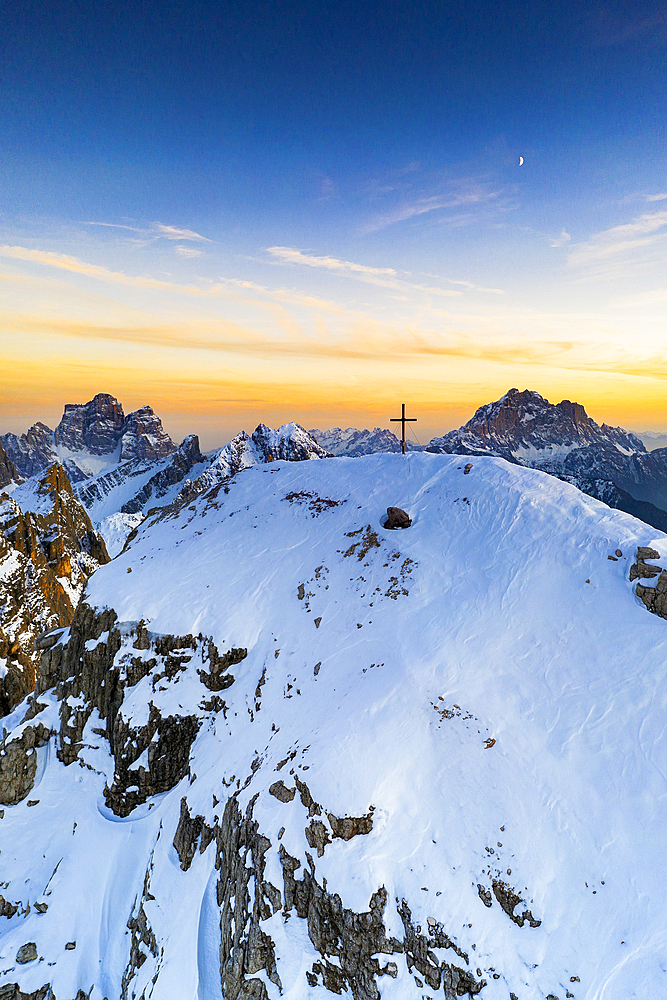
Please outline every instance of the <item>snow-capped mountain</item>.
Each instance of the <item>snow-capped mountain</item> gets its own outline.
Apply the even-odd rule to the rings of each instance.
[[[309,433],[327,452],[334,456],[358,457],[364,455],[388,452],[392,453],[401,452],[401,443],[397,436],[388,430],[376,427],[372,430],[352,428],[343,429],[336,427],[326,430],[312,429]]]
[[[66,468],[70,481],[74,483],[98,473],[104,469],[130,459],[153,461],[166,457],[176,451],[176,446],[164,429],[159,418],[148,405],[125,416],[122,405],[110,394],[99,393],[90,401],[84,404],[66,404],[62,418],[54,432],[43,423],[37,423],[21,436],[10,433],[0,436],[5,451],[23,477],[30,477],[42,471],[54,462],[58,462]]]
[[[258,464],[270,463],[278,460],[293,461],[303,461],[329,457],[327,451],[298,423],[290,422],[275,430],[260,422],[251,436],[243,430],[214,455],[210,466],[205,472],[193,485],[193,489],[197,491],[207,489],[242,470]]]
[[[258,464],[147,516],[122,554],[91,577],[70,629],[40,638],[43,653],[37,691],[8,717],[0,761],[0,795],[4,801],[0,943],[0,990],[13,997],[164,998],[302,1000],[344,994],[360,1000],[479,996],[484,1000],[624,1000],[664,996],[667,956],[664,856],[667,849],[667,743],[664,724],[667,621],[653,613],[667,588],[667,536],[549,476],[493,457],[417,454]],[[382,528],[387,506],[401,506],[413,521],[404,531]]]
[[[9,496],[6,492],[0,496],[0,714],[6,713],[34,688],[39,657],[35,642],[39,634],[55,627],[69,625],[88,577],[109,558],[103,539],[94,529],[86,512],[73,496],[71,486],[62,467],[54,464],[47,472],[20,485]]]
[[[190,434],[171,455],[155,461],[138,458],[125,461],[79,483],[74,488],[75,496],[83,505],[104,538],[111,556],[115,556],[122,548],[128,536],[149,509],[170,503],[177,497],[187,477],[198,478],[210,464],[200,452],[198,437]]]
[[[544,470],[554,475],[569,477],[587,492],[587,482],[605,480],[631,495],[632,499],[656,505],[663,512],[667,510],[667,449],[658,449],[649,453],[637,436],[618,427],[599,425],[587,415],[583,406],[566,400],[554,405],[536,392],[512,389],[499,400],[481,407],[464,426],[441,437],[432,439],[426,449],[430,452],[476,455],[484,454],[501,456],[512,462]]]

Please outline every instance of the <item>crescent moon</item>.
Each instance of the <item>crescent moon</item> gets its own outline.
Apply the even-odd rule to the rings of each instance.
[[[523,156],[519,156],[519,166],[523,165],[524,161],[524,160]]]

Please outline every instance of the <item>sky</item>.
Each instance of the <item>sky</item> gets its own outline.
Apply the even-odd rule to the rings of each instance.
[[[420,443],[467,420],[476,408],[514,387],[581,402],[595,419],[641,431],[667,433],[667,9],[655,0],[568,3],[459,0],[448,2],[175,2],[14,0],[4,7],[0,59],[0,431],[23,431],[38,418],[54,426],[66,402],[84,402],[98,392],[114,393],[127,411],[149,402],[176,439],[197,431],[205,448],[222,444],[243,427],[296,420],[308,427],[387,426],[405,401]]]

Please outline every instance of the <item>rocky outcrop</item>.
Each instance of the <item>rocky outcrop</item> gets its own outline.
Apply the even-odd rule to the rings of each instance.
[[[94,731],[106,738],[114,761],[114,779],[104,790],[106,804],[116,815],[125,817],[152,796],[169,790],[189,773],[190,751],[200,726],[201,717],[193,714],[166,714],[160,707],[158,696],[189,665],[193,671],[197,669],[203,686],[213,690],[222,690],[235,682],[227,667],[247,656],[247,651],[234,649],[220,655],[213,641],[202,636],[179,636],[150,633],[143,622],[120,625],[113,609],[92,609],[83,601],[77,609],[66,642],[58,641],[43,649],[37,693],[54,687],[61,705],[57,752],[59,758],[66,766],[78,760],[84,741],[84,731],[94,710],[105,727]],[[148,708],[148,720],[138,726],[123,714],[125,692],[143,681]]]
[[[636,559],[630,568],[630,581],[637,579],[636,593],[650,612],[667,619],[667,571],[653,562],[646,561],[660,559],[660,553],[653,548],[640,546],[637,550]],[[652,585],[643,584],[641,580],[651,580],[657,578],[656,582]]]
[[[384,528],[390,530],[407,528],[411,526],[412,521],[408,514],[403,509],[396,507],[388,507],[386,519],[384,523]]]
[[[54,464],[43,476],[38,486],[35,505],[40,512],[23,512],[16,501],[5,494],[0,500],[0,659],[5,661],[6,672],[0,683],[0,713],[5,714],[34,688],[39,658],[35,643],[40,634],[71,622],[77,600],[89,575],[109,559],[103,540],[94,529],[83,507],[74,499],[69,481],[62,467]]]
[[[20,735],[0,744],[0,805],[13,805],[24,799],[33,788],[37,767],[37,756],[36,749],[45,746],[51,735],[50,731],[40,723],[24,727]]]
[[[7,454],[0,442],[0,489],[8,485],[13,482],[20,482],[22,478],[16,467],[11,459]]]

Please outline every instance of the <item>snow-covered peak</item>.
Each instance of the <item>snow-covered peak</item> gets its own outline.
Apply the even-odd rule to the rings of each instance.
[[[168,513],[148,516],[125,551],[91,578],[71,630],[45,637],[36,714],[26,719],[27,702],[2,723],[7,730],[0,768],[15,769],[3,820],[3,866],[2,981],[29,995],[48,983],[57,997],[179,997],[305,1000],[343,995],[364,1000],[478,996],[479,1000],[662,997],[665,975],[667,796],[664,712],[666,622],[636,600],[628,572],[638,546],[653,547],[665,565],[667,537],[542,473],[495,459],[419,454],[260,464]],[[382,516],[390,504],[407,510],[413,525],[404,531],[385,531]]]

